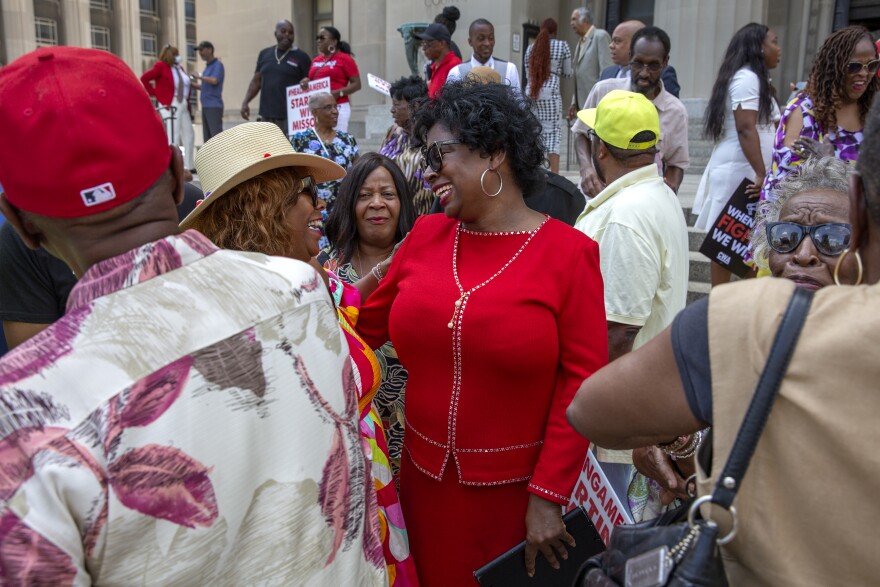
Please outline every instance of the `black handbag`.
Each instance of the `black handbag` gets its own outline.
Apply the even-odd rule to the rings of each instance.
[[[765,366],[726,463],[712,494],[703,496],[657,518],[641,524],[618,526],[613,530],[608,551],[589,559],[582,567],[574,584],[578,587],[662,587],[719,587],[728,585],[722,562],[719,547],[732,540],[736,532],[736,511],[732,504],[740,483],[747,469],[769,415],[812,301],[812,291],[796,288],[780,324]],[[702,519],[699,514],[700,505],[711,502],[727,511],[733,523],[726,536],[719,536],[719,528],[714,521]]]

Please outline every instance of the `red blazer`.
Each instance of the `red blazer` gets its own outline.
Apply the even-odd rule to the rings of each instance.
[[[549,500],[566,505],[585,457],[588,444],[567,422],[565,411],[582,381],[608,362],[607,331],[598,246],[583,233],[550,218],[521,253],[497,278],[473,293],[467,300],[458,328],[448,328],[459,294],[452,272],[453,245],[457,223],[441,214],[421,216],[394,258],[388,274],[361,309],[356,329],[374,349],[390,339],[409,374],[406,390],[406,432],[403,445],[419,470],[435,479],[441,479],[448,464],[462,484],[487,486],[530,480],[529,491]],[[469,289],[490,277],[511,258],[527,237],[462,233],[457,263],[462,286]],[[455,355],[461,353],[460,389],[455,386]]]
[[[147,91],[151,96],[155,96],[158,102],[165,106],[170,106],[174,95],[174,81],[172,69],[163,61],[157,61],[153,68],[145,72],[140,78]]]

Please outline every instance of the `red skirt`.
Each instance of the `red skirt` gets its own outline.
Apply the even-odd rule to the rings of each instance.
[[[453,462],[447,464],[442,481],[436,481],[418,470],[404,449],[400,477],[400,501],[407,527],[411,551],[421,587],[477,586],[473,572],[524,540],[526,536],[525,517],[530,494],[526,482],[494,486],[472,486],[459,483],[457,471]]]

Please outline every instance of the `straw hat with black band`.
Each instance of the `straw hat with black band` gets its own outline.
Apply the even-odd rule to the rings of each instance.
[[[311,176],[314,183],[341,179],[346,173],[343,167],[325,158],[314,155],[297,153],[279,127],[271,122],[250,122],[235,126],[218,134],[205,143],[196,154],[195,164],[205,197],[180,224],[181,229],[195,228],[198,218],[212,203],[238,185],[267,171],[287,167],[294,168],[298,177]]]

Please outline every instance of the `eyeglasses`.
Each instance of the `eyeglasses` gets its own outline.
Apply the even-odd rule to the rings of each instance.
[[[420,44],[421,47],[424,48],[430,47],[435,41],[436,40],[422,40]]]
[[[332,103],[327,105],[315,108],[315,110],[322,110],[329,113],[329,112],[338,111],[338,106],[336,103]]]
[[[851,225],[844,223],[827,223],[810,226],[792,222],[774,222],[768,224],[766,229],[768,244],[774,251],[785,254],[795,251],[800,245],[805,236],[809,235],[817,250],[824,255],[833,256],[840,255],[850,245]]]
[[[311,176],[305,176],[301,179],[302,183],[302,187],[299,193],[301,194],[307,192],[309,193],[313,207],[317,208],[319,199],[319,197],[316,184]]]
[[[876,59],[866,63],[856,62],[855,61],[847,63],[847,73],[850,75],[855,75],[859,73],[864,69],[867,69],[869,75],[873,75],[877,73],[878,69],[880,69],[880,59]]]
[[[320,35],[318,35],[317,37],[316,35],[316,40],[319,41],[326,40],[328,37]]]
[[[664,66],[662,63],[655,62],[647,64],[636,61],[631,61],[630,63],[631,69],[637,72],[646,69],[652,73],[656,73],[662,70]]]
[[[441,147],[448,145],[462,144],[464,141],[457,139],[451,139],[442,141],[436,141],[428,147],[422,149],[423,158],[421,163],[422,171],[426,171],[428,166],[435,172],[439,173],[443,166],[442,152]]]

